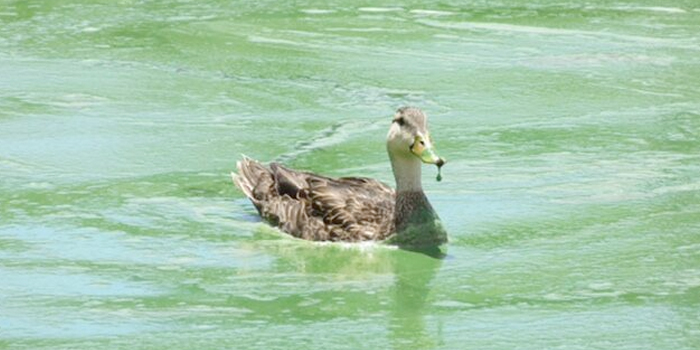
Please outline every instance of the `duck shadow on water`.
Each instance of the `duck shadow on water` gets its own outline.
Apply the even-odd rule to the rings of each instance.
[[[445,255],[441,249],[409,250],[375,244],[368,245],[356,244],[316,243],[284,238],[283,239],[255,241],[254,246],[276,258],[273,269],[281,273],[295,275],[290,283],[309,284],[309,290],[286,294],[275,299],[273,307],[262,302],[251,305],[249,300],[244,301],[255,313],[267,314],[269,321],[282,324],[295,323],[299,321],[318,322],[330,322],[334,320],[350,320],[376,331],[376,327],[385,327],[391,345],[397,349],[431,349],[442,343],[440,334],[429,331],[425,320],[430,311],[429,300],[433,286],[432,281],[442,265]],[[285,309],[284,313],[279,313],[279,307]]]

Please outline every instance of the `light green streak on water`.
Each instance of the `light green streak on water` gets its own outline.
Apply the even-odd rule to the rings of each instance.
[[[0,1],[0,349],[184,349],[203,348],[288,349],[464,349],[700,349],[700,85],[700,6],[693,1],[637,1],[621,3],[536,1],[345,3],[341,2],[103,1]],[[392,182],[383,142],[393,109],[406,104],[421,106],[430,114],[433,138],[445,159],[444,181],[436,183],[434,167],[425,167],[425,189],[452,238],[444,260],[378,246],[317,245],[292,240],[257,221],[253,207],[231,186],[228,174],[241,153],[331,175],[365,175]]]

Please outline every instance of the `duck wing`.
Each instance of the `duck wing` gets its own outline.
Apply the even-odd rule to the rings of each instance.
[[[293,170],[272,162],[269,169],[256,161],[244,157],[238,164],[239,175],[234,175],[234,182],[253,203],[262,217],[273,225],[278,226],[284,231],[298,238],[320,241],[349,241],[382,240],[394,232],[394,220],[395,192],[390,187],[374,179],[357,177],[331,178],[310,173]]]

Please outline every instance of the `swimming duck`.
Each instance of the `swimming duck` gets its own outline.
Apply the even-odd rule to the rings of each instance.
[[[387,137],[387,149],[396,183],[396,190],[377,180],[361,177],[332,178],[287,168],[277,163],[271,163],[268,168],[256,161],[246,157],[237,163],[238,174],[232,173],[233,182],[251,201],[263,219],[294,237],[315,241],[347,241],[352,242],[374,240],[409,247],[439,246],[447,241],[447,235],[437,215],[423,192],[421,182],[421,162],[437,165],[439,171],[446,161],[436,154],[427,127],[427,116],[418,108],[404,107],[396,110]]]

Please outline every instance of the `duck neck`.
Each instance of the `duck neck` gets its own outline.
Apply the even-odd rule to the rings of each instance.
[[[395,227],[398,232],[404,229],[408,224],[422,221],[426,219],[423,214],[433,211],[423,191],[421,181],[421,161],[414,157],[409,157],[395,156],[390,154],[391,162],[396,184],[396,198],[394,214]]]
[[[423,193],[421,182],[421,164],[420,160],[414,157],[406,157],[390,155],[391,162],[396,184],[396,189],[397,193],[406,192],[416,192]]]
[[[401,246],[414,247],[439,246],[447,241],[447,237],[437,215],[434,211],[423,191],[421,183],[421,161],[415,157],[407,158],[398,156],[390,156],[396,183],[396,200],[394,214],[394,223],[396,235],[390,241]]]

